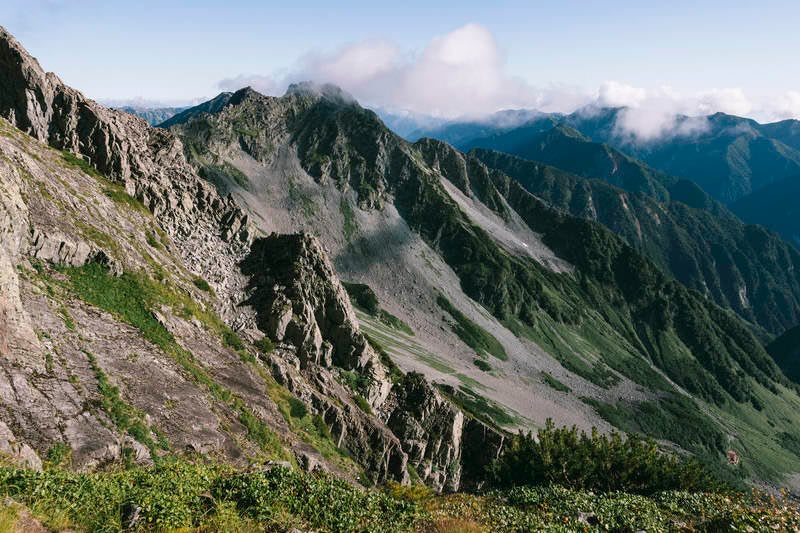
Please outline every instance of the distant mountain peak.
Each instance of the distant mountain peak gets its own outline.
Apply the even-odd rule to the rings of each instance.
[[[266,96],[255,90],[250,86],[247,86],[232,93],[221,93],[224,94],[228,94],[229,96],[227,104],[233,105],[237,105],[245,101],[255,99],[262,99]]]
[[[285,94],[287,95],[297,95],[323,99],[338,103],[345,103],[349,104],[356,103],[356,99],[338,86],[328,83],[321,84],[313,81],[305,81],[291,84],[290,84]]]

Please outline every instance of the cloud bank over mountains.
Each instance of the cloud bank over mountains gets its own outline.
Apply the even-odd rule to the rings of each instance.
[[[299,59],[294,68],[282,75],[246,74],[219,81],[222,90],[235,90],[248,85],[266,94],[282,94],[289,83],[306,80],[339,85],[363,103],[392,111],[448,118],[484,116],[502,109],[528,108],[549,112],[571,112],[584,107],[625,107],[617,122],[620,134],[644,141],[667,135],[687,135],[703,130],[703,119],[686,119],[681,116],[692,117],[720,112],[753,117],[763,122],[800,117],[800,92],[792,91],[777,95],[750,97],[740,88],[713,88],[691,93],[682,93],[669,86],[646,88],[611,80],[594,90],[563,85],[537,85],[508,73],[504,55],[492,33],[484,25],[468,24],[448,33],[434,37],[420,52],[409,52],[386,40],[369,40],[345,45],[334,51],[310,53]]]

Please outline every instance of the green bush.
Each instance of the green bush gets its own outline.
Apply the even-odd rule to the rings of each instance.
[[[222,330],[222,341],[225,346],[237,351],[245,349],[245,344],[236,332],[229,328],[230,327],[225,326]]]
[[[162,248],[162,244],[158,241],[153,233],[147,230],[146,235],[146,241],[149,246],[155,249],[160,249]]]
[[[380,310],[377,296],[371,288],[366,284],[342,282],[353,304],[362,309],[371,315],[377,315]]]
[[[209,283],[203,278],[198,277],[193,279],[193,283],[196,287],[202,291],[210,293],[213,291]]]
[[[367,400],[363,397],[359,395],[353,395],[353,399],[357,406],[364,412],[368,414],[373,414],[371,407]]]
[[[45,466],[56,467],[69,467],[71,463],[72,450],[68,443],[62,442],[56,442],[47,449]]]
[[[326,531],[373,531],[380,532],[416,529],[417,521],[420,511],[415,504],[397,499],[383,493],[361,491],[344,481],[325,474],[317,476],[303,475],[281,467],[264,472],[237,475],[225,480],[216,487],[214,494],[235,500],[241,514],[265,523],[271,523],[283,511],[304,519],[315,529]]]
[[[633,433],[624,439],[614,430],[609,436],[600,434],[595,430],[589,435],[574,428],[556,428],[549,419],[546,426],[538,431],[536,440],[531,434],[519,434],[511,440],[501,456],[492,467],[493,482],[498,486],[534,485],[555,483],[569,488],[605,491],[623,491],[639,494],[649,494],[666,490],[718,490],[723,486],[694,460],[685,461],[672,454],[661,452],[653,439],[644,440]]]
[[[288,400],[290,408],[290,416],[294,418],[301,419],[305,417],[308,413],[308,410],[305,404],[301,401],[294,397],[290,397]]]
[[[474,359],[473,364],[481,370],[485,372],[488,372],[492,370],[492,367],[486,362],[482,360],[478,359]]]
[[[254,342],[254,346],[259,350],[265,354],[268,354],[273,352],[275,348],[274,343],[266,336]]]

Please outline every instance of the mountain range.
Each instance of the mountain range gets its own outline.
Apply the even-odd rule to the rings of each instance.
[[[568,115],[539,113],[534,111],[504,111],[480,120],[455,120],[433,127],[420,127],[406,135],[412,141],[426,136],[444,140],[465,151],[474,148],[494,149],[559,167],[585,177],[601,178],[618,185],[627,178],[631,165],[649,167],[650,172],[659,172],[691,182],[731,209],[746,222],[761,225],[782,235],[784,239],[796,244],[800,225],[791,215],[791,206],[800,176],[800,122],[793,120],[762,124],[750,119],[720,113],[698,117],[678,116],[669,131],[653,138],[641,138],[624,126],[628,109],[588,107]],[[777,200],[776,204],[767,203],[766,197]]]
[[[133,106],[125,106],[118,108],[121,111],[141,117],[151,125],[155,126],[162,123],[176,114],[188,108],[186,106],[180,107],[155,107]]]
[[[791,484],[800,466],[800,393],[792,352],[765,345],[800,321],[800,251],[767,230],[741,222],[723,203],[729,199],[692,178],[652,166],[556,117],[525,112],[505,117],[526,125],[469,139],[460,128],[457,147],[431,137],[408,142],[337,86],[298,83],[276,98],[245,87],[176,113],[156,128],[140,117],[103,107],[48,73],[3,29],[0,33],[0,182],[0,411],[0,450],[22,463],[39,468],[55,448],[69,450],[73,467],[92,469],[124,461],[147,465],[165,456],[200,454],[243,468],[269,459],[329,472],[352,483],[421,482],[438,491],[464,491],[485,486],[488,465],[501,455],[513,432],[555,424],[647,434],[669,448],[692,455],[725,481]],[[793,130],[785,124],[774,131],[791,141]]]

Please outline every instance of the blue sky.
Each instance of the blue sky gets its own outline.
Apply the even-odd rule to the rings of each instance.
[[[505,107],[573,108],[589,100],[692,113],[719,109],[767,118],[800,114],[800,68],[795,55],[800,48],[800,2],[672,1],[470,1],[446,2],[314,1],[268,2],[226,1],[2,0],[0,21],[49,69],[91,97],[103,100],[136,98],[175,102],[210,96],[246,81],[266,92],[280,92],[288,82],[307,77],[339,83],[361,100],[376,105],[444,115],[479,113]]]

